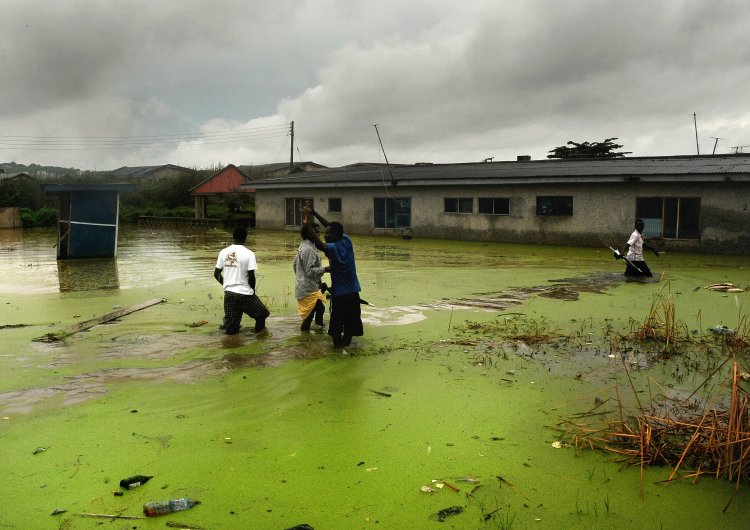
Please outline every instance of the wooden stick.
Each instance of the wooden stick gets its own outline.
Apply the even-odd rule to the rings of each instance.
[[[63,332],[56,334],[52,333],[33,339],[35,341],[61,340],[69,336],[84,330],[89,329],[99,324],[110,321],[123,316],[133,313],[160,303],[166,302],[166,299],[160,298],[146,301],[126,308],[122,308],[106,314],[77,324],[67,332]]]
[[[140,519],[144,519],[147,517],[141,516],[117,515],[107,514],[85,513],[77,513],[76,515],[84,517],[96,518],[109,519],[115,520],[116,519],[124,519],[133,520]]]

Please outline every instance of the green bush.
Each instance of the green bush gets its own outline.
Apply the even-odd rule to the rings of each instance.
[[[20,208],[19,211],[23,227],[46,227],[55,226],[57,222],[57,212],[56,208],[44,207],[36,211],[34,211],[28,208]]]

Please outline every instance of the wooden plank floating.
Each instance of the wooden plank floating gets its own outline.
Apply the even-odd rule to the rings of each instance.
[[[91,328],[99,324],[104,323],[167,301],[160,297],[159,299],[153,299],[131,306],[114,311],[77,324],[67,331],[56,333],[49,333],[32,340],[39,342],[54,342],[62,340],[74,334]]]

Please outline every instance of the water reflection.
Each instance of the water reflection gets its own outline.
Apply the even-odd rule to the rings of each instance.
[[[203,230],[158,229],[123,226],[120,231],[116,260],[61,264],[56,261],[56,229],[0,229],[0,294],[113,289],[128,289],[138,286],[156,287],[174,281],[193,282],[200,278],[211,280],[216,257],[221,248],[231,243],[231,231],[218,228]],[[377,274],[384,268],[397,264],[398,274],[405,274],[411,271],[421,274],[427,269],[446,267],[494,270],[513,270],[532,267],[544,269],[554,268],[559,279],[562,270],[589,271],[612,270],[611,255],[596,249],[533,246],[474,242],[411,240],[354,234],[353,238],[361,274]],[[262,275],[279,264],[288,272],[300,241],[298,230],[283,231],[250,231],[247,243],[257,256]],[[741,268],[746,265],[746,257],[680,254],[679,259],[680,268]],[[659,269],[666,270],[672,266],[667,256],[658,261]]]
[[[59,283],[60,292],[106,290],[115,290],[119,288],[119,279],[117,263],[116,259],[87,259],[83,260],[59,260],[57,263]]]

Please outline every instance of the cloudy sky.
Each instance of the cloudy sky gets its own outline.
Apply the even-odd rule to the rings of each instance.
[[[600,141],[614,136],[634,156],[696,154],[695,113],[701,154],[711,154],[718,136],[717,154],[741,145],[750,153],[750,4],[745,0],[712,2],[701,0],[537,0],[0,0],[0,162],[33,163],[100,170],[167,163],[206,168],[226,164],[263,164],[290,160],[289,123],[295,122],[294,160],[311,160],[328,166],[384,161],[375,127],[391,163],[499,161],[526,154],[538,160],[566,141]]]

